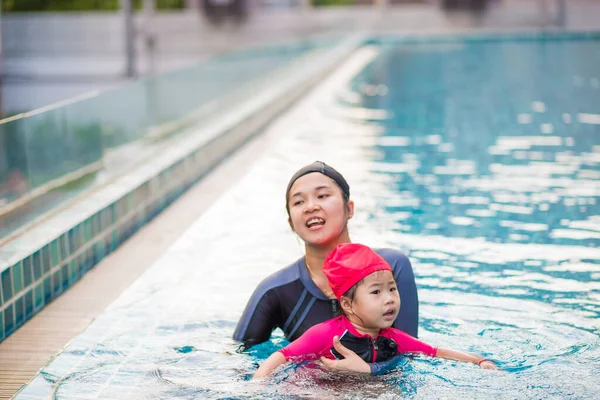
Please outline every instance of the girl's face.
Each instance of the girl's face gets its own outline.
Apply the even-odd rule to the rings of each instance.
[[[354,205],[352,201],[345,202],[341,189],[332,179],[320,173],[309,173],[296,180],[292,186],[288,195],[289,222],[291,227],[306,244],[326,246],[338,242],[343,235],[347,233],[347,220],[353,216]]]
[[[384,270],[375,272],[364,278],[362,282],[356,289],[354,300],[341,296],[340,303],[345,313],[352,322],[367,331],[388,328],[392,326],[398,315],[400,307],[400,300],[395,280],[391,271]]]

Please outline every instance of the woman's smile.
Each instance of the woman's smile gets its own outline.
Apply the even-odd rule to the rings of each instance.
[[[312,217],[307,220],[306,224],[307,228],[308,228],[313,231],[321,229],[325,224],[325,220],[322,218],[316,217]]]

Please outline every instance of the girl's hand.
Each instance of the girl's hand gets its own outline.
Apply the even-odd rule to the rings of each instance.
[[[498,368],[493,361],[488,360],[484,360],[479,363],[479,366],[484,369],[490,369],[497,370]]]
[[[323,357],[320,360],[328,369],[338,371],[346,372],[371,373],[370,365],[367,363],[355,353],[344,346],[341,343],[338,336],[334,336],[333,341],[333,347],[345,358],[341,360],[333,360]]]

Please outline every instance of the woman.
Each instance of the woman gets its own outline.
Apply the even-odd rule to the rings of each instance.
[[[291,178],[286,190],[286,206],[290,228],[305,242],[305,256],[283,269],[266,278],[257,288],[250,299],[234,333],[234,339],[242,342],[245,349],[268,340],[273,330],[280,327],[289,341],[294,341],[310,328],[339,314],[339,304],[331,290],[322,268],[326,255],[341,243],[349,243],[348,222],[354,214],[354,204],[350,197],[350,186],[338,171],[322,162],[318,161],[299,169]],[[397,283],[401,302],[400,312],[392,326],[416,337],[418,333],[418,301],[415,280],[410,262],[405,255],[395,249],[375,249],[391,266]],[[382,367],[375,364],[369,365],[349,350],[345,349],[338,341],[333,345],[346,358],[342,360],[328,360],[327,366],[334,369],[377,373]]]

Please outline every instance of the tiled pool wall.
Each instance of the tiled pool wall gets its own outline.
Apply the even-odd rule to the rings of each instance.
[[[219,150],[202,147],[196,150],[125,194],[107,203],[64,233],[50,239],[36,251],[8,266],[0,264],[1,277],[0,294],[0,343],[46,305],[74,284],[105,257],[169,205],[197,181],[221,159],[240,145],[240,141],[224,138],[229,149],[217,155]],[[537,32],[532,33],[488,34],[416,37],[374,37],[366,39],[362,44],[374,44],[434,43],[447,41],[550,40],[600,40],[600,32]]]
[[[7,337],[50,302],[74,284],[98,263],[136,232],[141,227],[162,211],[208,171],[205,149],[200,149],[171,166],[125,195],[111,202],[61,235],[51,239],[41,248],[3,271],[1,275],[0,312],[0,342]]]

